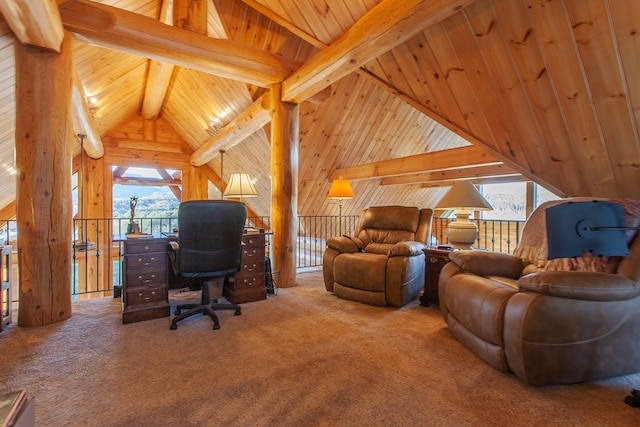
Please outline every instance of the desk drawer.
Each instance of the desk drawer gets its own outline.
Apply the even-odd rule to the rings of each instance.
[[[155,252],[159,252],[166,253],[167,239],[154,239],[149,241],[127,241],[125,245],[125,255],[148,253]]]
[[[167,283],[166,270],[155,270],[151,271],[137,272],[127,271],[126,282],[128,287],[142,287],[158,285],[163,285]]]
[[[126,269],[127,273],[158,270],[162,270],[166,269],[167,256],[165,251],[158,253],[149,253],[132,255],[128,255],[125,257]]]
[[[160,304],[165,302],[167,298],[167,289],[166,285],[162,285],[158,286],[151,286],[144,288],[132,288],[126,290],[126,306],[155,305]]]
[[[253,260],[247,260],[243,259],[241,264],[241,268],[239,272],[235,274],[236,280],[240,277],[255,275],[260,275],[264,276],[265,268],[265,262],[264,258]]]

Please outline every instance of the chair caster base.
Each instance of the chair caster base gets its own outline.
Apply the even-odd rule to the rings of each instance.
[[[177,324],[172,323],[170,326],[170,330],[177,330]]]
[[[241,310],[239,309],[235,311],[234,315],[237,316],[241,315]]]

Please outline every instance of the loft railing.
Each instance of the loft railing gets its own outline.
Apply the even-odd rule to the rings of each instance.
[[[114,237],[126,234],[129,218],[74,219],[72,286],[71,292],[74,298],[85,298],[94,295],[106,296],[112,294],[114,287],[122,284],[122,242]],[[358,216],[342,216],[342,224],[336,216],[300,216],[298,220],[297,261],[298,268],[321,266],[327,239],[338,235],[341,229],[342,234],[352,236],[357,225]],[[512,253],[520,239],[524,221],[476,220],[479,230],[479,237],[475,248],[493,251]],[[18,284],[17,229],[15,220],[0,220],[0,243],[12,245],[12,254],[13,283]],[[143,233],[172,233],[177,226],[177,218],[135,218]],[[269,255],[271,244],[271,230],[270,217],[249,217],[247,226],[264,229],[267,234],[267,256]],[[446,231],[450,219],[434,218],[431,232],[439,244],[447,244]],[[19,293],[17,286],[13,286],[13,302],[17,301]]]

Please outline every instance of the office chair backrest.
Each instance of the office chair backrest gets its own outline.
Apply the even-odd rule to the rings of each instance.
[[[240,202],[221,200],[199,200],[180,203],[178,212],[179,242],[178,265],[181,277],[214,277],[232,274],[239,270],[241,262],[242,246],[242,239],[247,213],[245,205]]]

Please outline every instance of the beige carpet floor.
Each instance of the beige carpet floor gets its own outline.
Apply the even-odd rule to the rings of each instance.
[[[640,374],[587,384],[533,388],[488,366],[451,337],[437,308],[419,306],[417,299],[402,309],[374,307],[342,300],[324,291],[320,272],[299,273],[298,286],[279,290],[277,295],[262,301],[244,304],[241,317],[221,311],[221,330],[213,331],[209,318],[197,316],[181,323],[176,331],[169,330],[170,317],[125,325],[121,324],[120,300],[105,298],[74,302],[74,316],[65,322],[38,328],[22,328],[13,324],[0,335],[0,392],[25,388],[35,397],[37,426],[509,426],[640,426],[640,411],[622,403],[632,388],[640,388]],[[172,297],[172,302],[199,298],[195,292]]]

